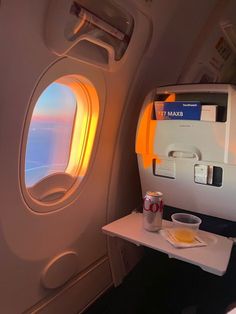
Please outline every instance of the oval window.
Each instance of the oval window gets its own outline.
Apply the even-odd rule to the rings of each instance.
[[[25,186],[31,197],[36,200],[50,205],[62,200],[66,197],[67,191],[71,189],[76,183],[80,183],[86,172],[90,156],[96,128],[98,116],[98,100],[97,95],[93,87],[86,80],[82,81],[74,76],[65,76],[52,83],[43,91],[35,104],[30,121],[25,152]]]

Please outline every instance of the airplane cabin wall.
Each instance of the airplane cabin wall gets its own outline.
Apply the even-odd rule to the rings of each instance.
[[[130,54],[124,56],[122,62],[117,63],[113,72],[79,60],[56,56],[46,45],[44,39],[44,29],[49,1],[35,1],[27,0],[21,1],[1,1],[0,10],[0,39],[2,43],[0,51],[1,83],[0,90],[1,100],[0,135],[1,155],[0,159],[1,183],[0,193],[1,201],[0,217],[1,221],[0,236],[1,259],[0,312],[11,314],[26,312],[55,313],[78,313],[113,283],[108,257],[106,236],[102,234],[101,227],[107,223],[108,196],[113,164],[114,152],[122,114],[132,81],[149,37],[149,23],[143,14],[133,8],[136,23],[133,38],[130,43]],[[95,141],[89,169],[79,189],[73,202],[56,211],[45,213],[37,213],[30,209],[23,197],[19,179],[22,174],[20,170],[22,142],[25,121],[33,91],[40,81],[47,77],[47,73],[53,73],[54,69],[66,75],[66,67],[70,73],[85,75],[97,88],[100,104],[100,113]],[[71,279],[62,286],[55,289],[48,289],[42,286],[42,274],[46,266],[56,258],[67,252],[74,252],[78,257],[77,271]],[[128,193],[125,200],[135,204],[140,195]],[[131,151],[133,147],[127,147],[125,151]],[[139,40],[140,33],[146,34]],[[126,184],[124,190],[130,189]],[[139,182],[133,184],[139,186]],[[123,1],[125,7],[127,2]]]

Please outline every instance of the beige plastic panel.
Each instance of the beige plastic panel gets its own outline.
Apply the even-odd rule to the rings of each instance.
[[[214,166],[223,167],[223,183],[221,187],[214,187],[216,186],[198,184],[194,182],[194,165],[199,163],[191,160],[181,159],[175,161],[175,179],[154,176],[151,167],[147,169],[140,168],[140,174],[143,197],[147,190],[157,190],[163,192],[164,203],[167,205],[187,210],[234,221],[236,221],[236,215],[235,204],[236,202],[235,187],[236,167],[231,165],[227,165],[220,163],[213,163]],[[142,164],[141,156],[138,156],[139,163]],[[209,162],[201,162],[201,164],[209,165]]]
[[[129,241],[138,245],[143,245],[167,254],[171,258],[175,258],[198,266],[208,272],[221,276],[226,272],[230,257],[233,242],[228,238],[207,232],[199,230],[199,236],[206,244],[207,246],[181,249],[172,246],[159,232],[150,232],[145,230],[143,226],[143,217],[142,213],[132,213],[103,227],[103,232],[111,236],[116,236]],[[162,220],[162,231],[172,227],[172,222],[166,220]]]
[[[54,289],[59,287],[66,283],[72,277],[77,273],[79,260],[78,255],[76,252],[63,252],[63,253],[57,256],[50,261],[43,271],[41,281],[44,287],[50,289]]]
[[[154,150],[157,155],[167,157],[172,155],[177,152],[186,154],[186,158],[194,158],[198,160],[224,162],[225,158],[225,151],[224,147],[225,145],[226,127],[225,123],[218,122],[215,123],[203,121],[164,120],[166,121],[158,121],[156,126],[155,137]]]
[[[97,263],[91,267],[77,278],[73,280],[67,285],[58,293],[52,297],[44,300],[39,304],[32,308],[27,311],[26,314],[30,314],[34,313],[41,314],[49,314],[82,313],[83,310],[103,292],[111,286],[112,281],[109,263],[108,258],[105,257]]]
[[[201,213],[234,221],[236,221],[236,214],[235,205],[236,201],[235,188],[236,166],[236,111],[235,107],[236,95],[236,89],[234,85],[218,84],[201,84],[197,85],[184,85],[163,87],[156,90],[157,93],[172,92],[180,93],[195,92],[205,92],[228,93],[227,116],[227,122],[186,121],[182,120],[170,120],[156,121],[155,136],[153,145],[155,154],[166,164],[171,163],[175,173],[168,178],[154,175],[152,165],[145,167],[141,155],[138,155],[138,161],[143,197],[148,190],[155,190],[163,192],[164,196],[164,203],[170,206]],[[194,182],[194,166],[199,163],[203,165],[221,167],[223,171],[222,186],[218,187],[210,185],[200,184]]]

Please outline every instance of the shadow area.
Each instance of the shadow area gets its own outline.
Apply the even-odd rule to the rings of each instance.
[[[236,283],[236,250],[233,249],[228,269],[225,275],[221,277],[207,273],[198,267],[175,259],[171,259],[165,254],[146,248],[144,257],[128,275],[120,286],[110,289],[85,312],[87,314],[168,314],[225,314],[228,306],[236,300],[236,291],[235,287]]]

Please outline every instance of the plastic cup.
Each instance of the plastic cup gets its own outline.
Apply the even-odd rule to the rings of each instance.
[[[177,240],[181,242],[184,242],[189,243],[193,242],[198,230],[201,223],[202,222],[200,218],[194,215],[185,213],[176,213],[171,216],[171,218],[173,222],[174,235]]]

